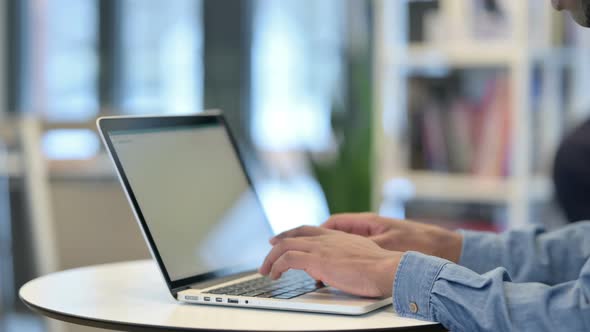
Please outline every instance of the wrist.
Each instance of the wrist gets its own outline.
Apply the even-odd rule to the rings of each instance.
[[[447,251],[447,257],[442,257],[454,263],[458,263],[460,259],[462,247],[463,237],[460,233],[454,232],[449,233],[449,241],[447,244],[446,253]]]
[[[463,237],[461,233],[440,229],[435,237],[434,243],[438,243],[437,248],[433,254],[433,255],[450,261],[454,263],[458,263],[461,255],[462,245],[463,241]]]
[[[382,297],[390,297],[393,291],[394,282],[400,260],[403,253],[398,252],[386,251],[386,254],[377,267],[378,271],[377,273],[378,277],[377,286],[380,292]]]

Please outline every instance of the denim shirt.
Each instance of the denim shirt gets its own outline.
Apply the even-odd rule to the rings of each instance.
[[[401,316],[440,322],[446,328],[454,332],[461,331],[590,331],[590,221],[573,224],[553,232],[546,232],[538,228],[511,231],[500,235],[480,232],[463,231],[463,246],[459,265],[442,259],[415,252],[406,252],[399,263],[394,283],[393,302],[396,312]]]

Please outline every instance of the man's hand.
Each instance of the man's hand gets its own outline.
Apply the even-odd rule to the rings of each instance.
[[[273,247],[259,270],[261,274],[277,279],[285,272],[290,269],[304,270],[312,277],[345,292],[359,296],[374,297],[389,297],[392,293],[393,282],[402,253],[383,249],[369,239],[356,235],[316,227],[306,226],[307,234],[300,236],[296,234],[287,235],[271,240]]]
[[[329,220],[324,223],[322,227],[332,230],[337,230],[366,237],[372,240],[384,249],[404,252],[409,250],[416,251],[446,259],[453,262],[458,263],[461,253],[463,237],[458,233],[435,226],[408,221],[399,220],[388,218],[384,218],[372,213],[361,213],[359,214],[341,214],[333,215]]]
[[[412,222],[381,217],[372,213],[335,214],[319,228],[307,226],[303,226],[284,232],[271,239],[272,245],[280,239],[292,237],[309,236],[316,236],[335,230],[362,236],[370,239],[381,247],[388,250],[404,252],[409,250],[416,251],[446,259],[453,262],[458,263],[461,253],[463,239],[460,234],[439,227]]]

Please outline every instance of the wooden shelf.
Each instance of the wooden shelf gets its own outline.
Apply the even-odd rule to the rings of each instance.
[[[117,179],[114,167],[108,156],[104,153],[99,155],[95,159],[88,160],[48,161],[49,175],[52,179]],[[6,159],[4,165],[0,164],[0,176],[18,177],[24,174],[23,162],[19,153],[15,152],[11,152],[6,155]]]
[[[54,160],[48,161],[49,174],[52,179],[111,179],[115,180],[117,178],[114,166],[109,157],[106,153],[100,153],[95,158],[88,160],[64,160],[66,161]]]
[[[387,53],[387,62],[393,65],[398,65],[415,69],[424,69],[444,67],[470,67],[493,66],[509,66],[514,62],[518,55],[515,51],[517,48],[506,42],[493,42],[486,44],[480,42],[478,43],[451,43],[447,45],[417,43],[408,45],[404,50],[399,50],[389,49]]]
[[[472,175],[450,174],[431,172],[424,172],[416,171],[389,177],[385,184],[384,197],[385,200],[396,194],[389,191],[394,190],[390,184],[393,180],[405,179],[409,181],[413,187],[413,198],[424,199],[428,199],[451,202],[467,202],[495,204],[508,204],[511,198],[511,194],[514,190],[515,186],[520,185],[514,179],[481,177]],[[531,180],[529,188],[530,196],[533,201],[544,201],[550,199],[552,192],[551,185],[549,179],[539,176],[535,176]]]
[[[70,160],[64,161],[48,161],[49,175],[52,179],[84,179],[109,178],[116,179],[116,175],[114,167],[108,156],[103,152],[90,160],[86,160],[74,161]],[[5,157],[5,163],[0,164],[0,176],[18,177],[24,175],[24,165],[20,153],[14,152],[9,152]]]

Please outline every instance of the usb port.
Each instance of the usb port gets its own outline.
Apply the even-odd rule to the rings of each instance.
[[[204,297],[204,301],[209,302],[210,301],[210,297]]]
[[[224,300],[221,298],[216,298],[216,300],[215,298],[216,302],[221,302]]]
[[[238,304],[239,303],[238,299],[230,299],[232,298],[228,299],[228,303]]]

